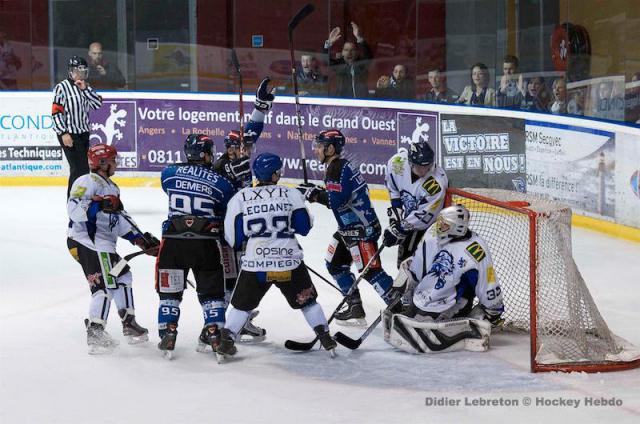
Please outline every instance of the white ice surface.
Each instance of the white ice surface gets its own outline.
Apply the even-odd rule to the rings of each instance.
[[[411,356],[394,350],[383,342],[380,328],[355,352],[338,347],[339,357],[331,360],[325,352],[293,353],[283,347],[285,339],[310,340],[314,336],[299,312],[291,310],[277,289],[270,290],[261,305],[257,323],[268,329],[268,343],[254,346],[239,345],[238,360],[219,366],[211,354],[195,353],[196,340],[202,325],[201,310],[192,289],[185,293],[174,361],[163,360],[156,348],[157,297],[153,287],[153,258],[142,256],[132,261],[138,322],[150,329],[152,341],[138,347],[124,344],[115,307],[111,311],[108,330],[123,343],[111,356],[88,356],[83,320],[88,311],[89,291],[80,269],[66,250],[64,188],[0,188],[0,422],[4,424],[23,423],[316,423],[372,423],[519,422],[607,423],[640,422],[640,370],[599,374],[530,374],[527,337],[495,334],[490,352]],[[640,346],[637,311],[640,300],[640,245],[574,228],[574,256],[606,321],[615,333]],[[158,189],[122,189],[124,205],[142,228],[158,235],[166,206],[164,194]],[[326,275],[323,253],[336,224],[326,208],[314,205],[315,226],[309,237],[301,239],[309,266]],[[580,399],[580,407],[522,406],[525,396],[552,399]],[[320,302],[329,315],[340,299],[336,291],[316,279]],[[465,398],[518,399],[518,407],[464,406]],[[364,282],[362,294],[370,322],[384,304]],[[585,396],[622,399],[623,406],[584,407]],[[461,400],[461,406],[444,407],[425,406],[425,397],[447,397]],[[392,273],[396,254],[391,249],[382,254],[385,268]],[[119,244],[122,255],[135,249],[123,239]],[[381,219],[387,219],[382,201],[376,204]],[[363,330],[351,329],[346,331],[355,337]]]

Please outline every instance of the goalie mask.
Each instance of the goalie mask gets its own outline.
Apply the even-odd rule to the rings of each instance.
[[[455,205],[442,209],[436,220],[435,226],[436,234],[440,242],[441,243],[445,243],[453,238],[464,236],[467,232],[468,228],[470,215],[468,210],[462,205]]]

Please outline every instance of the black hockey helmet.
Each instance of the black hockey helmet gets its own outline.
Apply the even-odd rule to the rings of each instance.
[[[76,71],[81,79],[86,79],[89,73],[89,69],[87,61],[82,57],[75,55],[70,57],[68,61],[67,66],[68,74],[69,78],[73,78],[72,76],[72,72]]]
[[[229,133],[225,136],[224,140],[224,144],[226,148],[233,147],[240,147],[243,142],[248,145],[253,145],[255,142],[255,132],[245,132],[244,136],[241,141],[240,132],[238,131],[229,131]]]
[[[213,142],[209,136],[201,134],[190,134],[186,139],[184,143],[184,150],[186,158],[188,162],[204,162],[205,158],[205,153],[207,153],[211,156],[212,160],[215,158],[215,148]]]
[[[409,160],[412,165],[426,166],[431,165],[434,161],[434,152],[427,142],[422,141],[417,143],[411,143],[409,149]]]
[[[320,132],[315,138],[314,143],[322,145],[325,147],[329,145],[333,145],[337,154],[340,154],[343,149],[345,145],[345,136],[337,129],[331,129]]]

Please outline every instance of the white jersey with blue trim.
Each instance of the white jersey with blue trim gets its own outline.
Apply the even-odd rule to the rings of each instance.
[[[226,241],[237,250],[241,248],[243,241],[247,240],[245,252],[241,259],[241,269],[254,272],[271,271],[286,271],[296,269],[303,261],[303,252],[294,234],[307,235],[313,224],[311,216],[305,205],[304,198],[297,189],[278,185],[262,185],[244,188],[233,196],[228,205],[224,223]]]
[[[68,231],[68,237],[94,251],[115,253],[117,239],[129,233],[138,234],[120,214],[127,213],[122,211],[118,214],[109,214],[99,210],[99,201],[93,201],[94,196],[104,196],[108,195],[119,196],[119,187],[111,180],[95,173],[89,173],[78,178],[72,186],[67,206],[68,213],[70,220]]]
[[[390,195],[392,207],[403,209],[403,224],[406,230],[423,230],[428,228],[432,225],[443,206],[448,182],[448,178],[443,168],[435,164],[425,176],[413,180],[407,149],[402,149],[388,160],[385,178],[385,183]]]
[[[465,289],[472,289],[480,304],[488,309],[501,312],[503,308],[503,300],[500,284],[496,279],[491,255],[486,243],[479,235],[471,231],[470,237],[441,244],[436,236],[434,224],[426,233],[418,247],[411,263],[410,270],[418,283],[414,291],[413,302],[422,311],[436,313],[445,313],[446,317],[451,317],[466,305],[467,300],[460,297]]]

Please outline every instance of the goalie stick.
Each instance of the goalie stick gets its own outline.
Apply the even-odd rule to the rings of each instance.
[[[370,260],[362,271],[360,275],[352,285],[347,293],[335,309],[327,321],[328,324],[332,322],[338,312],[347,301],[349,297],[356,289],[359,283],[373,263],[377,260],[385,246],[381,246],[374,256]],[[318,336],[309,342],[302,342],[291,340],[286,340],[285,347],[290,350],[299,351],[307,351],[311,350],[318,340]]]
[[[298,137],[301,149],[303,176],[304,183],[308,184],[308,176],[306,162],[306,155],[303,142],[302,127],[297,76],[296,62],[295,59],[293,43],[293,31],[302,20],[314,11],[314,7],[312,4],[308,4],[301,8],[298,12],[291,20],[288,25],[288,38],[290,54],[291,68],[295,100],[295,106],[298,130]]]
[[[365,331],[358,339],[353,339],[341,332],[337,332],[334,337],[337,342],[347,348],[353,350],[357,349],[368,336],[372,333],[374,329],[378,326],[382,319],[382,313],[376,319]],[[401,296],[398,296],[385,310],[392,310],[401,300]]]

